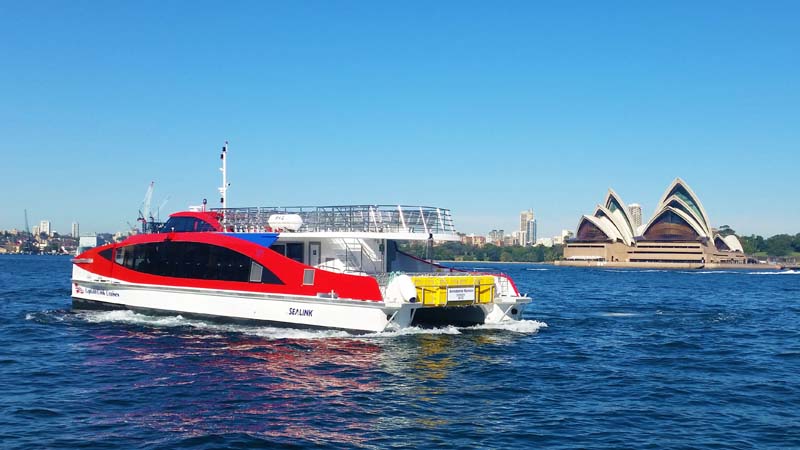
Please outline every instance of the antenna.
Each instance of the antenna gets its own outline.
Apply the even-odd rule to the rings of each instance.
[[[218,189],[221,196],[220,200],[222,209],[225,210],[227,207],[227,191],[230,185],[227,181],[227,155],[228,141],[225,141],[225,144],[222,148],[221,154],[220,158],[222,162],[222,167],[219,169],[222,173],[222,186]]]

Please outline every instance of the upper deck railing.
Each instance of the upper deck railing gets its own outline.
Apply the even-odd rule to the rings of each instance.
[[[340,206],[302,206],[280,207],[218,208],[212,209],[223,214],[223,224],[227,230],[232,228],[236,231],[263,231],[277,228],[270,222],[270,218],[279,215],[297,215],[303,220],[296,232],[364,232],[409,233],[442,234],[455,235],[456,233],[450,211],[446,209],[422,206],[390,205],[342,205]]]

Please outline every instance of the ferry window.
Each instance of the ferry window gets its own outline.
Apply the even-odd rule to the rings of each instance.
[[[195,231],[201,232],[210,231],[215,231],[211,224],[199,219],[196,219],[194,226],[195,227]]]
[[[251,260],[246,256],[223,247],[215,246],[209,246],[211,264],[207,265],[210,270],[210,279],[229,281],[248,281],[249,277]]]
[[[171,217],[164,225],[161,230],[164,232],[192,232],[215,231],[211,224],[201,219],[190,217]]]
[[[260,282],[266,284],[284,284],[273,272],[266,268],[262,268],[262,273],[261,277]]]
[[[183,221],[182,218],[169,218],[162,228],[162,232],[172,232],[170,231],[180,232],[181,230]]]
[[[303,285],[314,285],[315,271],[314,269],[304,269],[303,280]]]
[[[270,249],[276,252],[281,255],[285,256],[286,254],[286,246],[283,244],[274,244],[270,246]]]
[[[245,282],[249,281],[273,284],[284,284],[272,271],[256,263],[247,256],[226,248],[209,244],[188,242],[160,242],[127,246],[118,249],[115,261],[119,264],[132,270],[155,275],[171,277]],[[259,273],[253,266],[262,268]]]
[[[163,248],[165,244],[160,243],[152,244],[138,245],[134,246],[133,270],[153,274],[158,274],[167,271],[174,271],[173,266],[167,266],[164,256]]]
[[[183,278],[191,278],[202,279],[206,278],[209,259],[209,245],[196,243],[186,243],[182,242],[174,244],[179,244],[180,250],[180,254],[172,257],[178,261],[175,276]]]
[[[251,282],[260,282],[262,277],[263,270],[263,266],[262,266],[254,261],[251,261],[250,275],[249,280]]]
[[[113,250],[112,248],[108,248],[108,249],[103,250],[98,253],[100,257],[110,261],[112,260],[112,254]]]
[[[133,250],[134,246],[126,246],[117,250],[117,254],[116,259],[117,263],[122,265],[129,269],[133,269]]]
[[[304,262],[304,243],[286,243],[286,256],[289,258],[302,263]]]

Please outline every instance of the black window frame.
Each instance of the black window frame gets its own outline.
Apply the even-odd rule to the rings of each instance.
[[[304,242],[283,242],[279,243],[273,243],[269,248],[281,255],[305,265],[305,251],[306,247]]]
[[[222,246],[207,243],[183,241],[160,241],[151,243],[134,244],[118,248],[114,259],[115,263],[137,272],[160,276],[188,279],[197,279],[221,281],[252,282],[267,284],[284,284],[282,280],[270,270],[248,256]],[[255,278],[253,271],[255,266],[260,267],[261,275]]]

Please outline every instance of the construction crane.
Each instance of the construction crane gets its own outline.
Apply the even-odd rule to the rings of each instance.
[[[24,209],[25,228],[25,232],[30,235],[31,233],[30,231],[28,218],[27,209]]]
[[[150,209],[151,209],[151,205],[152,197],[154,190],[154,181],[151,182],[147,189],[142,203],[140,207],[139,213],[140,219],[146,220],[152,217]]]
[[[160,213],[170,198],[168,195],[160,204],[157,209],[156,212],[156,220],[160,222]]]
[[[126,221],[127,224],[130,230],[130,234],[133,235],[138,234],[138,230],[136,226],[133,225],[130,221]]]
[[[20,246],[20,250],[24,253],[32,253],[34,248],[34,239],[30,230],[27,209],[24,209],[25,229],[25,235],[20,238],[19,242]]]

